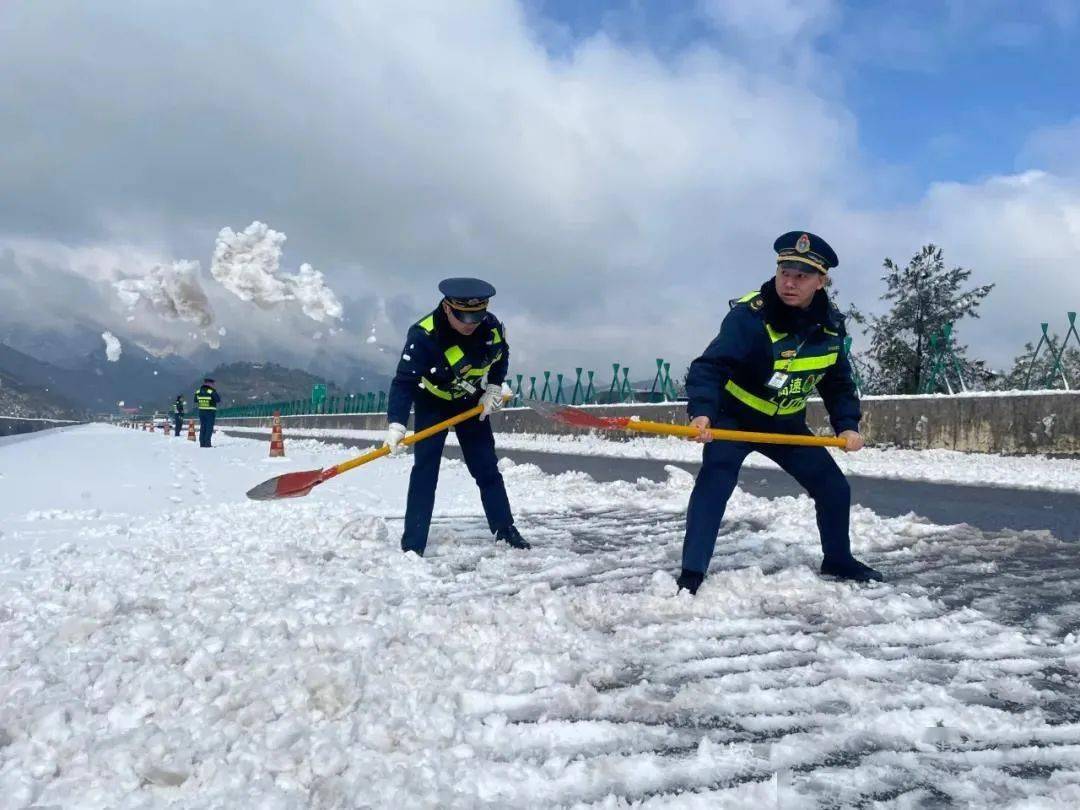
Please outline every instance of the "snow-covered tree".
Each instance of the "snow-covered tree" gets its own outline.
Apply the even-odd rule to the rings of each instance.
[[[977,308],[995,285],[990,284],[967,289],[961,289],[973,272],[959,267],[946,269],[942,249],[928,243],[903,268],[888,258],[884,260],[886,291],[880,298],[892,303],[888,314],[868,318],[853,308],[848,310],[849,319],[866,326],[870,346],[860,354],[866,365],[862,369],[865,392],[906,394],[919,392],[930,375],[934,358],[931,351],[931,338],[939,339],[947,324],[955,326],[965,317],[978,317]],[[966,358],[967,347],[959,344],[954,331],[945,347],[957,358],[968,385],[981,382],[985,375],[982,362]],[[953,372],[950,360],[949,373]]]
[[[1071,389],[1080,388],[1080,349],[1070,342],[1061,356],[1059,366],[1055,366],[1056,355],[1063,350],[1062,339],[1055,334],[1049,337],[1050,343],[1049,348],[1044,342],[1035,356],[1036,345],[1029,342],[1025,344],[1023,352],[1014,359],[1012,368],[994,387],[1002,390],[1054,388],[1060,389],[1065,387],[1065,382],[1062,378],[1062,371]]]

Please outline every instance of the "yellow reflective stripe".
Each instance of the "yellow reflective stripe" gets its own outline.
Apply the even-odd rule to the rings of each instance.
[[[831,366],[836,363],[838,357],[838,353],[833,353],[815,357],[796,358],[789,360],[778,360],[774,361],[774,370],[778,370],[794,372],[823,369]]]
[[[421,377],[421,384],[427,391],[440,398],[446,400],[451,400],[452,398],[451,394],[440,388],[430,381],[425,377]]]
[[[765,323],[765,328],[772,343],[775,343],[787,337],[789,333],[782,333],[773,329],[769,323]]]
[[[804,398],[799,400],[797,405],[790,405],[778,408],[778,415],[788,415],[800,412],[806,408],[806,400]]]
[[[839,334],[838,332],[830,330],[830,329],[823,327],[823,329],[824,333],[833,336],[838,336]]]
[[[490,366],[484,366],[486,367],[470,369],[470,370],[466,372],[464,376],[469,377],[480,377],[484,375],[489,370]]]
[[[434,314],[431,314],[418,322],[418,326],[428,333],[433,332],[435,327],[434,320]]]
[[[767,415],[772,416],[776,414],[778,409],[777,404],[756,396],[740,386],[730,379],[725,385],[725,389],[734,397],[748,406]]]
[[[492,328],[492,345],[500,344],[502,340],[499,330],[496,328]]]
[[[444,351],[444,355],[451,366],[455,365],[463,358],[465,353],[460,347],[455,345],[448,348]]]
[[[755,290],[743,296],[736,301],[739,303],[743,303],[752,300],[760,294],[760,292]]]

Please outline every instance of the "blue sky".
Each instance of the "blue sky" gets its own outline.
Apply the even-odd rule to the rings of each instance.
[[[889,193],[900,201],[921,194],[928,184],[939,181],[969,182],[1038,166],[1038,159],[1024,152],[1032,133],[1068,124],[1080,114],[1080,2],[1002,2],[995,0],[976,2],[764,2],[769,14],[809,10],[821,20],[798,39],[799,46],[810,48],[829,68],[828,80],[814,87],[846,107],[856,118],[859,145],[868,160],[893,170]],[[566,52],[599,33],[673,61],[695,44],[746,56],[745,33],[718,24],[708,9],[724,2],[608,2],[604,0],[528,0],[529,17],[553,52]]]

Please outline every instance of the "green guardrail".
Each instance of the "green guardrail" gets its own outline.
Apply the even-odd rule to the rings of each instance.
[[[302,399],[268,402],[222,408],[218,408],[218,418],[226,418],[271,417],[276,410],[283,416],[322,414],[361,414],[386,412],[387,391],[335,395],[317,399]]]
[[[1030,389],[1033,377],[1041,349],[1045,346],[1052,362],[1048,365],[1040,383],[1043,388],[1050,389],[1055,387],[1059,379],[1066,390],[1072,390],[1072,386],[1076,385],[1079,381],[1069,379],[1064,361],[1070,339],[1074,337],[1080,348],[1080,333],[1076,328],[1076,312],[1067,312],[1068,326],[1065,337],[1059,346],[1055,346],[1053,340],[1048,333],[1049,323],[1041,323],[1041,336],[1030,359],[1025,379],[1025,389]]]
[[[549,370],[542,371],[542,383],[538,389],[539,376],[528,375],[528,383],[524,374],[515,374],[516,384],[511,385],[513,396],[511,406],[521,406],[530,401],[548,401],[573,405],[626,403],[631,402],[668,402],[677,400],[679,396],[678,388],[670,375],[670,364],[657,357],[655,372],[649,389],[635,388],[630,381],[630,368],[619,363],[612,363],[611,382],[607,385],[597,381],[597,371],[580,367],[574,368],[574,381],[571,386],[567,375]]]
[[[572,385],[565,373],[547,370],[538,375],[515,375],[516,384],[511,384],[513,398],[510,404],[519,406],[535,400],[565,403],[573,405],[639,402],[670,402],[679,399],[679,390],[670,373],[671,364],[658,357],[651,385],[648,389],[634,387],[630,380],[630,367],[613,362],[610,384],[599,383],[596,370],[576,366]],[[386,412],[388,393],[384,391],[329,395],[323,389],[313,393],[312,398],[259,403],[219,408],[218,418],[268,418],[276,411],[284,416],[323,414],[365,414]]]

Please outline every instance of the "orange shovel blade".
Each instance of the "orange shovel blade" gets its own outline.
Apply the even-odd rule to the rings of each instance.
[[[256,500],[269,500],[305,496],[317,485],[323,482],[327,477],[322,469],[288,473],[267,480],[255,486],[247,492],[247,497]]]

